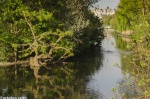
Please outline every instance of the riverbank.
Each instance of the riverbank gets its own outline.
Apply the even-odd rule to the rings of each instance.
[[[131,35],[133,32],[133,30],[124,30],[126,31],[122,31],[121,34],[131,36]]]
[[[133,32],[132,30],[127,30],[125,31],[121,31],[123,32],[117,31],[116,30],[117,35],[121,37],[123,41],[130,42],[131,42],[131,36]]]

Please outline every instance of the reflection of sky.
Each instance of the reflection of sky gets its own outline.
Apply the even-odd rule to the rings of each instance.
[[[101,7],[103,9],[107,7],[107,6],[111,8],[112,9],[116,8],[120,0],[99,0],[99,2],[94,5],[98,6],[101,10]]]
[[[111,88],[116,87],[117,87],[117,83],[123,79],[122,71],[121,71],[119,67],[113,65],[116,63],[120,66],[121,66],[120,54],[116,48],[115,46],[116,42],[114,37],[109,33],[107,33],[107,37],[102,41],[102,48],[104,57],[103,62],[103,68],[97,72],[92,76],[92,80],[87,84],[87,87],[90,92],[90,90],[94,91],[93,90],[97,92],[101,93],[106,97],[103,99],[111,98],[109,97],[114,97],[114,95],[112,91],[111,92]],[[100,97],[99,99],[101,99]]]

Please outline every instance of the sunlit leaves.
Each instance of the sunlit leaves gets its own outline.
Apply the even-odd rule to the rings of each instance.
[[[51,19],[52,17],[52,13],[46,12],[48,11],[41,10],[37,13],[39,14],[36,16],[39,21],[47,20],[45,21],[47,21]]]
[[[126,30],[128,29],[132,29],[132,26],[136,25],[138,22],[138,20],[136,19],[140,18],[140,17],[142,14],[142,2],[139,0],[131,0],[133,1],[127,0],[121,0],[116,11],[115,24],[116,25],[115,28],[120,31]],[[113,22],[112,24],[114,24]]]
[[[74,51],[80,47],[83,49],[87,49],[90,47],[91,43],[85,43],[90,41],[94,43],[95,42],[101,43],[100,42],[103,30],[101,29],[97,30],[102,26],[102,22],[89,11],[88,7],[92,5],[92,4],[96,2],[96,0],[87,0],[86,2],[83,0],[77,0],[69,1],[71,0],[64,1],[58,0],[54,1],[40,0],[36,1],[24,0],[15,0],[17,1],[10,0],[6,0],[2,5],[0,11],[2,12],[0,18],[0,23],[4,25],[0,26],[1,37],[0,39],[3,43],[3,45],[8,44],[9,44],[9,49],[11,49],[13,53],[12,57],[16,56],[15,55],[14,53],[17,53],[19,59],[34,57],[35,56],[44,57],[44,55],[50,55],[48,56],[54,59],[64,59],[66,58],[74,55],[73,51]],[[86,46],[80,46],[79,42],[81,42]]]

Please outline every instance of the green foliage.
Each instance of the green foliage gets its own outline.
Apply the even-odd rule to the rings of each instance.
[[[111,21],[114,16],[115,15],[105,15],[107,16],[103,16],[102,20],[103,20],[104,25],[110,25],[111,23]]]
[[[130,47],[134,50],[133,55],[132,65],[135,67],[136,67],[135,72],[132,72],[135,77],[136,77],[138,82],[139,82],[138,85],[142,90],[141,91],[143,96],[141,97],[146,98],[150,98],[149,93],[150,95],[150,87],[149,83],[150,84],[149,77],[150,71],[149,73],[150,69],[150,66],[149,68],[150,64],[149,60],[150,58],[150,40],[149,42],[150,38],[150,30],[149,32],[150,28],[149,29],[150,25],[149,23],[148,25],[148,22],[143,18],[145,17],[143,17],[140,25],[136,26],[136,28],[133,39],[133,43],[134,47]]]
[[[93,47],[94,49],[94,46],[98,46],[101,42],[101,40],[102,40],[104,36],[103,34],[103,30],[102,25],[103,25],[102,20],[97,17],[93,15],[94,14],[88,11],[87,13],[86,13],[88,17],[87,17],[89,20],[89,25],[82,30],[81,35],[77,35],[76,37],[78,40],[76,44],[77,44],[77,45],[76,49],[82,52],[83,51],[88,50],[89,47]]]
[[[149,17],[150,13],[150,5],[149,0],[127,0],[121,0],[119,4],[117,11],[116,9],[116,14],[114,18],[110,21],[112,21],[111,24],[113,27],[114,28],[120,31],[126,30],[128,29],[132,29],[133,31],[130,44],[128,45],[131,50],[132,50],[131,65],[126,68],[129,68],[125,71],[131,75],[134,80],[132,80],[135,84],[135,88],[139,90],[140,94],[138,97],[138,98],[143,99],[149,99],[150,97],[150,82],[149,78],[150,70],[150,61],[149,63],[150,55],[150,21]]]
[[[103,36],[102,35],[103,30],[99,28],[102,26],[102,22],[92,14],[88,10],[89,7],[97,1],[95,0],[87,0],[86,2],[83,0],[72,0],[74,1],[66,0],[65,2],[60,0],[53,1],[41,0],[36,1],[34,0],[6,0],[2,2],[0,2],[0,23],[2,24],[0,27],[0,38],[1,44],[3,48],[0,51],[1,54],[2,52],[1,58],[4,60],[9,55],[12,61],[16,58],[20,59],[18,60],[26,59],[32,57],[38,56],[39,57],[45,57],[50,58],[56,60],[62,60],[74,55],[74,52],[76,52],[76,50],[80,50],[79,45],[80,47],[81,43],[85,45],[80,49],[87,49],[90,47],[90,43],[84,43],[87,42],[100,42],[99,36]],[[4,45],[6,45],[8,50],[3,50],[5,49]],[[89,32],[86,30],[88,28]]]
[[[138,23],[137,21],[138,17],[139,19],[141,14],[142,14],[142,2],[139,0],[131,0],[133,1],[127,0],[121,0],[115,13],[116,13],[115,18],[114,16],[115,23],[115,24],[116,26],[114,28],[120,31],[126,30],[128,29],[132,29],[133,26]],[[113,25],[114,23],[112,23],[110,24],[113,26],[115,26]]]

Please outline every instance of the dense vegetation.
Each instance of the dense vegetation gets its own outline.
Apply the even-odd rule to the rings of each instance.
[[[30,65],[36,66],[45,65],[45,63],[50,63],[52,64],[60,62],[69,57],[74,55],[75,53],[83,51],[88,48],[96,42],[99,44],[103,36],[102,31],[103,33],[103,28],[97,29],[102,26],[102,23],[94,14],[89,11],[89,7],[98,0],[64,0],[66,1],[60,0],[8,0],[4,0],[0,2],[0,25],[1,23],[0,30],[0,55],[1,53],[0,60],[3,61],[14,61],[25,60],[30,58]]]
[[[114,15],[105,15],[105,17],[104,15],[102,19],[104,24],[106,25],[110,25],[111,23],[110,24],[112,17],[113,19]]]
[[[138,89],[141,94],[135,98],[139,98],[148,99],[150,98],[150,61],[149,62],[150,58],[150,4],[149,0],[121,0],[118,6],[115,17],[111,20],[111,26],[117,30],[120,31],[133,30],[132,36],[131,37],[131,41],[129,45],[129,47],[132,51],[132,57],[131,64],[127,71],[132,77],[133,75],[132,79],[134,82],[135,87]],[[125,97],[128,98],[130,97]]]
[[[111,21],[114,21],[113,22],[113,23],[111,22],[111,24],[113,27],[114,28],[121,31],[129,29],[133,29],[135,26],[136,25],[143,22],[144,21],[143,18],[148,18],[149,16],[149,5],[150,5],[148,1],[149,0],[131,0],[133,1],[127,0],[121,0],[116,11],[115,16]],[[147,21],[150,19],[144,19]]]

